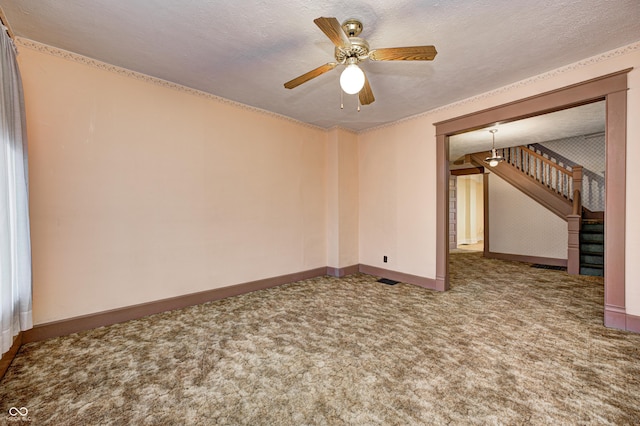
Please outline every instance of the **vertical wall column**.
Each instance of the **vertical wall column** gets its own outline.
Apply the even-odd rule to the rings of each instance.
[[[449,181],[449,249],[457,249],[457,219],[457,176],[451,174]]]
[[[436,290],[441,291],[446,291],[450,289],[449,276],[449,250],[448,243],[449,227],[448,214],[449,194],[448,190],[449,168],[449,140],[447,136],[436,128],[437,132],[436,149],[436,177],[437,181],[436,198],[436,284]]]
[[[607,94],[607,116],[606,169],[605,192],[606,196],[605,221],[605,307],[604,322],[606,326],[621,329],[627,329],[627,318],[625,304],[625,243],[626,203],[626,133],[627,125],[626,121],[627,91],[625,90]],[[624,79],[626,87],[626,73]]]
[[[358,271],[359,255],[359,200],[358,143],[357,134],[341,129],[333,129],[328,132],[327,151],[327,239],[327,255],[328,273],[335,276],[343,276]]]

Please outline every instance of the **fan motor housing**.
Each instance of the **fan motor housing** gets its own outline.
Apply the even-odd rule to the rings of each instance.
[[[352,46],[348,49],[343,49],[336,47],[335,52],[335,56],[336,60],[340,63],[345,63],[347,59],[354,57],[359,59],[357,60],[361,60],[365,59],[369,52],[369,44],[365,39],[357,37],[349,37]]]

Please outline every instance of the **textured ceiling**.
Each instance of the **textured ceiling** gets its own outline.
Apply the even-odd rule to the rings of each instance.
[[[492,146],[492,134],[488,131],[493,128],[498,130],[495,134],[495,148],[501,148],[538,143],[572,137],[604,132],[606,120],[605,100],[584,105],[498,125],[449,137],[449,143],[450,161],[460,159],[463,155],[478,152],[489,151]]]
[[[351,0],[347,1],[253,0],[188,0],[0,0],[8,22],[16,35],[125,68],[170,81],[325,128],[339,126],[359,131],[420,113],[512,83],[640,40],[640,5],[638,0],[446,0]],[[345,96],[345,108],[341,111],[339,81],[340,67],[292,90],[284,89],[283,83],[332,60],[334,46],[312,21],[319,16],[336,17],[340,22],[353,17],[364,23],[363,36],[373,48],[435,44],[438,54],[433,62],[366,62],[363,66],[376,98],[373,104],[356,111],[356,96]]]

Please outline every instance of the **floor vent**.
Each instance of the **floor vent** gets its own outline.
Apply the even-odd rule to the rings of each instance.
[[[558,270],[563,271],[567,271],[567,267],[561,266],[546,265],[538,264],[534,264],[530,267],[541,269]]]
[[[382,278],[381,277],[378,281],[378,282],[389,285],[394,285],[399,283],[399,281],[395,281],[390,279]]]

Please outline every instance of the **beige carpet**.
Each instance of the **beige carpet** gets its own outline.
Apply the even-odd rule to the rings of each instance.
[[[172,425],[193,424],[302,425],[535,424],[640,425],[640,336],[602,327],[603,286],[600,278],[570,277],[563,272],[535,269],[515,263],[484,259],[475,254],[452,254],[452,291],[440,293],[405,284],[387,286],[366,275],[313,279],[65,337],[23,346],[0,385],[1,423],[14,424],[7,413],[10,407],[27,407],[32,424],[55,425]]]
[[[461,244],[457,245],[457,249],[454,249],[451,251],[456,252],[461,251],[465,252],[472,251],[476,252],[480,252],[484,251],[484,243],[482,240],[478,242],[473,244]]]

